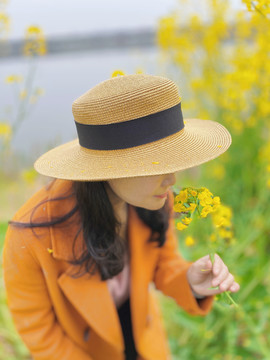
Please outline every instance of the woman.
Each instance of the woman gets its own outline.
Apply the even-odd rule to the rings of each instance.
[[[137,74],[122,76],[103,81],[74,101],[72,109],[78,134],[78,139],[51,150],[35,161],[35,169],[40,173],[55,178],[32,197],[15,215],[8,228],[3,255],[4,273],[8,304],[18,332],[34,358],[38,360],[70,359],[91,360],[123,359],[158,360],[170,359],[170,354],[158,306],[154,294],[152,285],[175,300],[184,310],[194,315],[206,315],[211,309],[214,295],[227,290],[237,292],[240,288],[217,253],[213,267],[208,254],[193,263],[185,261],[177,251],[177,239],[174,231],[173,194],[170,188],[176,181],[176,172],[208,161],[222,154],[230,146],[231,136],[222,125],[209,120],[189,119],[183,121],[177,85],[170,80],[159,76]],[[216,290],[208,289],[212,286],[220,286]]]

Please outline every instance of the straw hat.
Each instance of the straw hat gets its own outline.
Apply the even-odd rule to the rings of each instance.
[[[226,128],[217,122],[209,120],[193,119],[183,119],[180,99],[177,86],[174,82],[165,77],[142,74],[134,74],[114,77],[104,81],[89,90],[74,101],[72,105],[72,109],[78,134],[78,138],[55,148],[47,152],[37,159],[34,166],[39,173],[56,178],[83,181],[94,181],[137,176],[155,175],[175,172],[199,165],[217,157],[226,151],[231,143],[231,137]]]

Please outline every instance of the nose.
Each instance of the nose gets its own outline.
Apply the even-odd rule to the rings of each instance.
[[[175,173],[169,173],[171,174],[166,174],[164,179],[163,181],[163,185],[164,187],[168,187],[174,185],[176,182],[176,177]]]

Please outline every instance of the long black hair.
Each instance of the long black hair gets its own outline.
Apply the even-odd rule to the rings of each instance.
[[[9,221],[10,225],[33,229],[38,227],[62,226],[79,217],[79,225],[78,230],[73,242],[73,253],[74,259],[69,261],[71,264],[79,266],[79,276],[88,273],[92,274],[99,270],[102,281],[111,278],[121,272],[124,266],[124,254],[126,250],[127,243],[121,240],[117,234],[121,224],[116,217],[105,187],[106,181],[73,181],[70,193],[65,195],[43,201],[36,205],[31,214],[30,222],[26,223],[14,221]],[[134,207],[139,217],[145,224],[151,228],[152,232],[148,241],[157,243],[157,247],[162,247],[166,239],[165,234],[169,224],[169,217],[168,198],[163,207],[157,210],[150,210],[138,207]],[[75,196],[75,205],[70,211],[57,218],[53,218],[49,221],[33,221],[34,214],[38,207],[49,201],[60,201]],[[82,230],[86,249],[77,259],[74,251],[76,240]],[[83,273],[80,271],[83,267]]]

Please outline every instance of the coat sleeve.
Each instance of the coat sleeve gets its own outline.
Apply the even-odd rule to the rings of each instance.
[[[35,360],[57,360],[61,359],[70,360],[78,359],[83,360],[91,360],[92,358],[72,341],[64,332],[57,321],[47,289],[42,270],[29,251],[22,238],[17,235],[21,232],[17,230],[11,230],[9,226],[6,236],[3,253],[3,268],[4,280],[7,298],[7,303],[11,313],[16,329]]]
[[[161,291],[166,295],[173,298],[177,303],[181,307],[190,314],[195,315],[206,315],[211,310],[214,298],[214,296],[208,296],[203,299],[196,299],[193,294],[187,278],[187,271],[192,263],[187,261],[182,258],[177,249],[177,238],[175,232],[175,227],[173,213],[173,202],[174,200],[172,191],[169,195],[170,217],[169,222],[169,227],[166,234],[166,242],[160,250],[159,258],[154,277],[154,282],[157,289]]]

